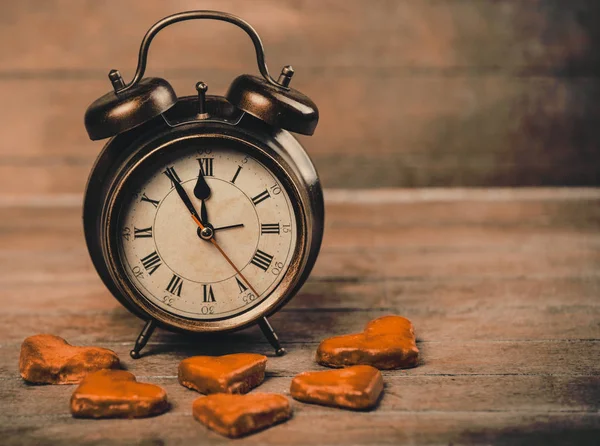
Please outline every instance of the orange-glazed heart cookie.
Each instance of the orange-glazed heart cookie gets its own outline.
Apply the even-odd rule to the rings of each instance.
[[[298,375],[292,380],[290,391],[293,398],[305,402],[351,409],[369,409],[375,407],[383,389],[383,379],[380,371],[372,366],[364,365],[359,365],[337,370],[310,372],[305,372]]]
[[[193,404],[193,416],[209,428],[223,435],[233,438],[240,437],[265,428],[288,419],[291,415],[291,408],[288,400],[285,396],[278,394],[256,393],[245,395],[236,395],[219,393],[196,399]]]
[[[267,357],[259,354],[239,353],[215,357],[207,356],[196,356],[185,359],[179,364],[178,377],[180,384],[204,394],[221,393],[246,393],[263,382],[266,368]]]
[[[169,409],[166,391],[158,385],[137,382],[135,376],[127,371],[119,370],[103,370],[87,375],[72,395],[70,403],[71,412],[74,417],[87,418],[141,418],[160,414]]]
[[[362,333],[334,337],[326,339],[319,345],[316,356],[317,363],[331,367],[342,367],[361,364],[370,365],[379,369],[390,369],[407,368],[416,366],[419,358],[419,351],[417,347],[412,323],[406,318],[399,316],[385,316],[369,322]]]
[[[112,351],[104,348],[94,347],[84,347],[72,346],[63,339],[57,336],[46,334],[41,334],[26,338],[22,344],[20,353],[19,366],[21,377],[30,383],[49,384],[70,384],[79,383],[88,373],[104,369],[115,369],[120,367],[119,357]]]

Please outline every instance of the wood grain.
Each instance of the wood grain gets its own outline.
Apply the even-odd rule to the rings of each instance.
[[[558,376],[568,377],[587,376],[593,381],[600,372],[600,366],[596,360],[600,350],[600,342],[596,340],[579,341],[575,339],[557,340],[480,340],[467,339],[431,341],[418,340],[418,346],[422,354],[421,364],[413,369],[400,371],[384,372],[384,377],[427,376]],[[95,333],[96,337],[77,336],[74,329],[69,338],[76,345],[91,345],[95,342],[115,351],[123,361],[124,367],[135,374],[150,379],[162,377],[176,377],[177,363],[189,356],[203,354],[218,355],[241,352],[251,352],[263,354],[269,357],[268,370],[270,377],[292,377],[305,370],[325,369],[315,363],[317,342],[290,337],[286,344],[289,353],[282,357],[275,357],[271,347],[261,336],[260,331],[252,329],[225,337],[193,338],[160,333],[150,341],[143,361],[131,360],[128,354],[131,348],[131,340],[117,341],[106,340],[111,333]],[[18,375],[18,356],[21,340],[0,346],[4,355],[0,359],[0,382],[21,381]],[[362,326],[362,320],[355,320],[355,327]],[[488,401],[489,409],[493,409],[494,401]],[[23,384],[22,388],[29,389],[33,387]]]
[[[105,71],[106,61],[125,71],[133,69],[141,36],[154,22],[168,14],[198,8],[223,10],[237,14],[255,26],[263,38],[274,67],[290,62],[303,67],[325,68],[390,67],[395,69],[405,67],[464,70],[484,68],[550,72],[582,58],[595,42],[589,32],[595,23],[586,16],[599,12],[594,2],[585,0],[534,2],[507,0],[493,2],[465,1],[375,1],[366,6],[359,1],[343,2],[309,0],[298,2],[292,0],[245,2],[241,0],[207,0],[200,5],[193,0],[182,0],[174,4],[157,1],[135,2],[124,1],[116,8],[108,4],[65,0],[27,0],[5,4],[2,8],[3,24],[0,37],[13,43],[2,52],[0,64],[7,72],[51,70]],[[153,67],[182,69],[210,66],[222,69],[253,67],[254,63],[251,47],[246,36],[232,25],[206,21],[179,24],[160,34],[153,45]],[[47,31],[41,40],[38,33],[23,33],[23,27]],[[580,61],[583,67],[593,67],[592,59]],[[198,58],[198,44],[211,43],[202,47],[202,58]]]
[[[341,443],[351,445],[444,444],[450,442],[458,444],[480,444],[495,441],[525,444],[546,444],[550,441],[588,445],[593,445],[600,430],[600,417],[593,413],[549,414],[544,412],[527,414],[516,412],[499,413],[494,411],[448,413],[432,412],[403,412],[390,416],[383,416],[372,413],[348,413],[342,417],[335,411],[307,416],[295,416],[288,422],[244,439],[244,444],[280,444],[303,445],[307,443],[331,445]],[[159,424],[156,419],[141,419],[124,423],[118,420],[102,421],[101,428],[112,434],[111,444],[126,445],[136,442],[151,444],[188,444],[199,441],[211,444],[228,444],[232,442],[204,428],[190,416],[166,413]],[[7,445],[41,442],[56,444],[72,444],[99,445],[103,443],[98,420],[76,420],[69,417],[38,416],[29,418],[7,417],[2,432]],[[35,425],[29,424],[35,419]],[[168,433],[164,426],[169,426]]]
[[[489,399],[494,398],[496,412],[544,412],[551,414],[574,412],[592,412],[598,408],[598,402],[594,399],[600,391],[600,383],[592,377],[511,375],[507,376],[401,376],[385,375],[386,391],[375,412],[380,416],[388,416],[404,412],[425,412],[429,411],[450,412],[470,411],[474,412],[490,410]],[[15,401],[15,410],[8,415],[13,418],[51,414],[55,417],[65,417],[70,415],[68,404],[57,408],[55,401],[68,400],[73,390],[73,386],[48,386],[42,390],[44,400]],[[177,380],[176,370],[171,370],[172,376],[159,378],[138,376],[138,380],[153,383],[164,387],[172,404],[171,414],[191,416],[191,403],[201,395],[180,385]],[[290,377],[267,375],[266,380],[260,387],[260,392],[281,393],[290,398]],[[336,412],[320,406],[294,402],[295,414],[300,417]],[[23,389],[24,384],[16,380],[4,382],[3,389],[6,397]],[[423,395],[422,388],[428,388],[430,393]],[[479,389],[478,393],[470,392],[474,387]]]
[[[585,104],[574,103],[571,110],[564,110],[564,103],[573,95],[584,97],[593,83],[588,79],[507,78],[503,77],[434,79],[418,77],[380,79],[371,90],[362,88],[369,78],[358,74],[345,79],[331,73],[314,86],[308,79],[298,81],[298,87],[321,99],[321,126],[313,138],[300,138],[311,154],[326,187],[421,186],[495,185],[500,186],[529,185],[595,185],[597,177],[596,165],[590,161],[596,142],[593,137],[581,139],[581,145],[572,141],[584,135],[571,114],[586,114]],[[22,113],[8,113],[0,122],[0,130],[5,136],[0,148],[0,190],[16,194],[82,192],[92,164],[103,143],[89,141],[82,123],[83,112],[92,100],[106,91],[108,82],[97,78],[93,80],[38,80],[34,81],[0,80],[0,94],[10,103],[27,105],[27,120]],[[172,82],[180,95],[192,94],[197,77],[187,76]],[[211,92],[225,94],[228,82],[236,76],[232,71],[211,87]],[[535,136],[523,130],[524,126],[535,127]],[[16,186],[18,177],[29,179]],[[523,102],[535,105],[523,108]],[[577,181],[569,181],[576,174]]]
[[[0,296],[0,397],[4,403],[0,424],[4,445],[38,442],[54,444],[157,443],[162,444],[221,443],[225,440],[193,421],[190,404],[199,395],[176,384],[176,366],[189,355],[254,352],[268,355],[267,379],[259,390],[288,394],[290,379],[300,371],[321,369],[313,360],[318,342],[326,336],[360,331],[369,319],[394,312],[409,317],[415,325],[422,363],[414,369],[384,372],[385,394],[376,412],[356,413],[293,402],[295,414],[291,421],[246,439],[245,443],[334,444],[482,444],[547,444],[551,442],[593,444],[600,431],[599,405],[600,383],[599,267],[600,259],[600,197],[591,190],[576,192],[516,190],[500,192],[464,191],[459,194],[436,194],[415,192],[360,192],[359,205],[340,191],[327,205],[327,224],[322,253],[311,278],[287,308],[270,318],[289,353],[278,359],[256,327],[226,336],[192,337],[157,330],[140,361],[129,360],[128,351],[142,324],[111,297],[95,274],[84,247],[78,200],[50,200],[64,205],[50,208],[41,200],[0,207],[0,283],[4,291]],[[157,420],[89,422],[70,418],[67,402],[73,386],[28,386],[18,376],[18,354],[23,337],[40,332],[52,332],[80,345],[100,345],[114,350],[122,358],[124,366],[142,380],[165,386],[173,404],[171,411]]]
[[[328,187],[597,185],[600,177],[597,160],[598,48],[600,44],[594,25],[600,8],[594,0],[527,2],[507,0],[493,2],[434,0],[417,2],[405,1],[348,2],[271,0],[250,3],[239,0],[202,2],[202,7],[232,11],[254,24],[263,37],[273,72],[288,62],[296,67],[294,86],[314,98],[321,110],[321,122],[314,138],[302,138]],[[81,192],[91,164],[101,145],[89,142],[81,123],[86,106],[109,89],[106,72],[118,67],[128,79],[135,67],[138,45],[147,27],[166,14],[199,7],[196,1],[183,0],[173,4],[158,1],[120,2],[118,9],[108,3],[30,0],[0,5],[0,37],[12,43],[0,51],[0,94],[11,107],[0,112],[0,129],[4,138],[0,148],[0,190],[13,193]],[[159,35],[152,48],[148,74],[168,77],[180,95],[194,94],[193,86],[200,78],[209,83],[211,93],[223,94],[231,80],[240,73],[256,71],[251,45],[244,34],[227,23],[181,23]],[[15,178],[29,178],[17,189]]]

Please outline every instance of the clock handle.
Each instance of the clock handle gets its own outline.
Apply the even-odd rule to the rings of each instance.
[[[267,82],[281,89],[289,90],[288,87],[279,83],[270,76],[265,60],[264,49],[259,36],[252,26],[237,16],[224,12],[205,10],[198,10],[179,13],[163,18],[152,26],[147,32],[142,41],[139,52],[137,68],[133,79],[127,84],[116,90],[117,93],[125,92],[137,84],[143,77],[146,69],[148,50],[153,39],[159,31],[168,26],[175,23],[189,20],[202,19],[211,19],[231,23],[237,26],[246,32],[254,44],[259,71]]]

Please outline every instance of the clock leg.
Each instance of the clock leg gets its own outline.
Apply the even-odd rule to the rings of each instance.
[[[281,346],[277,335],[268,321],[266,317],[259,320],[258,324],[264,335],[275,350],[276,356],[282,356],[286,353],[284,348]]]
[[[137,339],[134,347],[130,352],[130,357],[134,359],[138,359],[141,357],[140,352],[145,346],[152,335],[156,326],[155,320],[148,320],[145,325]]]

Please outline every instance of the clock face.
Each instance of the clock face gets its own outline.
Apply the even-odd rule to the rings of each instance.
[[[249,310],[267,299],[278,286],[291,264],[297,245],[297,217],[289,195],[281,180],[261,162],[231,145],[222,146],[208,142],[192,140],[177,150],[164,150],[160,163],[137,174],[133,190],[123,201],[118,221],[118,248],[121,268],[140,295],[154,306],[179,317],[207,321],[234,317]],[[185,203],[186,196],[194,209]],[[198,197],[208,196],[204,201]]]

